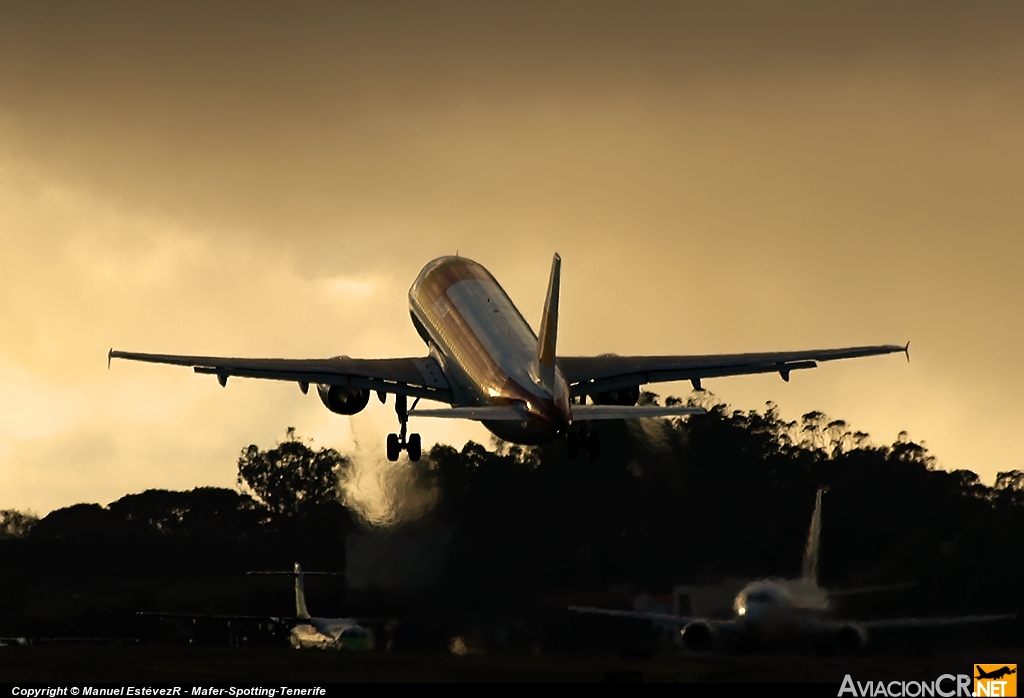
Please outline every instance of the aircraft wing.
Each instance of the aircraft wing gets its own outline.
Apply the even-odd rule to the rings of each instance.
[[[529,419],[529,414],[514,406],[499,405],[491,406],[483,406],[458,407],[435,409],[414,409],[409,411],[409,417],[419,416],[424,417],[466,419],[488,421],[523,421]]]
[[[558,363],[575,396],[591,394],[650,383],[689,380],[699,390],[701,379],[726,376],[777,372],[787,381],[792,370],[815,368],[818,362],[905,352],[909,361],[909,342],[906,346],[884,345],[786,352],[710,355],[654,356],[621,356],[610,354],[593,357],[559,357]]]
[[[304,393],[310,384],[336,385],[430,399],[451,403],[450,388],[438,364],[431,357],[417,358],[358,359],[346,357],[315,359],[239,358],[123,352],[112,349],[108,355],[108,365],[113,358],[153,363],[187,366],[192,368],[196,373],[216,375],[222,387],[231,376],[298,382]]]
[[[685,625],[695,619],[688,617],[670,614],[608,609],[591,607],[571,606],[567,609],[572,612],[579,613],[609,616],[614,617],[638,619],[659,622],[665,622],[674,623],[680,625]]]
[[[706,411],[701,408],[685,407],[590,405],[579,405],[572,408],[573,421],[582,421],[625,419],[635,419],[647,417],[679,416],[693,414],[701,414]],[[480,406],[433,409],[414,409],[409,412],[410,417],[417,416],[425,417],[469,419],[484,421],[524,421],[529,419],[529,414],[514,405],[499,405],[495,406]]]
[[[1017,618],[1017,614],[998,614],[994,615],[984,615],[949,617],[910,618],[883,619],[868,621],[858,621],[859,624],[869,629],[919,628],[938,627],[984,623],[1006,620],[1011,620]]]
[[[916,582],[903,582],[898,583],[849,588],[830,588],[826,590],[829,597],[850,596],[854,595],[869,594],[892,591],[896,591],[918,586]]]
[[[281,617],[265,615],[214,614],[171,612],[159,612],[141,611],[135,613],[136,616],[145,617],[186,619],[197,620],[217,620],[247,622],[274,623],[289,626],[296,624],[300,620],[292,617]]]
[[[200,613],[140,611],[135,613],[136,616],[144,617],[201,620],[217,620],[243,622],[273,623],[290,629],[299,625],[309,625],[319,621],[334,623],[341,621],[349,625],[364,625],[381,624],[392,622],[394,618],[356,617],[342,619],[332,618],[285,616],[231,614],[214,614]]]

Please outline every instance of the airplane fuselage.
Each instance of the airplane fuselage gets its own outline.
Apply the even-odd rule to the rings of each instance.
[[[461,406],[514,405],[523,410],[524,421],[483,421],[484,426],[500,438],[520,444],[537,444],[549,441],[566,431],[571,421],[569,389],[562,372],[556,368],[553,391],[544,387],[537,368],[538,338],[499,284],[485,268],[469,259],[449,256],[435,259],[423,268],[409,291],[410,314],[417,331],[444,372],[456,403]]]
[[[812,582],[801,580],[764,580],[749,584],[737,595],[734,604],[738,625],[756,632],[760,640],[770,643],[784,642],[798,636],[813,634],[829,625],[826,617],[829,610],[829,600],[826,592]]]
[[[363,650],[371,649],[373,645],[373,637],[371,632],[351,619],[310,618],[306,622],[296,625],[290,632],[290,644],[296,649],[330,649]]]

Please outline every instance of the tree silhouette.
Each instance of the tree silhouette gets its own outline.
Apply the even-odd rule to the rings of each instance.
[[[36,515],[30,512],[23,512],[16,510],[10,509],[8,510],[0,510],[0,540],[22,538],[28,534],[33,526],[39,519]]]
[[[248,488],[255,499],[273,514],[291,516],[308,513],[318,506],[337,501],[340,475],[350,464],[350,460],[332,448],[313,450],[295,436],[294,428],[289,428],[285,440],[272,449],[262,452],[255,444],[243,449],[238,461],[238,483]]]
[[[223,488],[205,487],[183,492],[160,490],[148,490],[140,494],[128,495],[108,505],[109,511],[122,522],[136,524],[145,531],[166,536],[201,536],[222,539],[238,539],[250,533],[265,517],[251,496]]]
[[[684,418],[596,422],[590,426],[601,435],[602,458],[569,460],[562,440],[531,448],[495,442],[490,448],[471,442],[459,449],[438,444],[425,456],[422,472],[441,492],[436,507],[415,525],[447,532],[443,576],[431,586],[416,588],[415,604],[397,590],[365,591],[373,603],[394,604],[417,616],[426,608],[451,615],[533,617],[570,599],[619,587],[665,594],[674,584],[714,582],[726,576],[753,578],[798,574],[816,489],[828,487],[823,507],[821,574],[825,586],[861,586],[918,581],[912,594],[892,596],[895,614],[1007,612],[1024,582],[1024,565],[1011,553],[1024,545],[1024,471],[1000,471],[993,488],[983,485],[973,471],[940,469],[926,447],[902,431],[893,444],[879,446],[844,421],[815,410],[788,422],[770,402],[761,410],[733,410],[705,391],[684,400],[707,411]],[[354,515],[339,502],[338,488],[350,460],[331,448],[315,449],[289,429],[285,440],[265,450],[250,444],[238,458],[238,482],[248,493],[215,488],[178,492],[155,490],[125,496],[106,506],[85,503],[57,510],[40,519],[13,511],[0,511],[0,590],[20,599],[17,608],[0,621],[73,634],[96,628],[96,613],[108,619],[158,606],[154,600],[177,580],[189,590],[177,598],[181,609],[220,612],[246,569],[284,569],[297,559],[310,568],[345,569],[346,537],[355,530]],[[31,614],[52,600],[72,598],[77,578],[85,576],[151,590],[84,603],[58,628]],[[434,555],[437,548],[406,546],[402,555]],[[657,404],[659,396],[644,392],[641,403]],[[263,612],[255,601],[240,612]],[[684,404],[680,398],[666,397],[665,405]]]

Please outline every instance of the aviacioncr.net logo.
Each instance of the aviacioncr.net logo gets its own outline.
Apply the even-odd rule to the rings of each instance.
[[[1012,697],[1017,695],[1017,685],[1016,680],[1017,664],[974,664],[974,696],[983,697],[995,696],[1004,697]]]
[[[855,698],[919,698],[924,697],[931,698],[935,696],[942,698],[962,697],[971,698],[973,694],[970,675],[962,674],[944,674],[932,681],[855,681],[848,673],[844,678],[837,696],[851,696]]]

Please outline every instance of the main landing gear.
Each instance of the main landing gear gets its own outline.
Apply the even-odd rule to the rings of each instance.
[[[421,439],[419,434],[415,433],[407,435],[408,412],[406,395],[396,395],[395,408],[400,424],[400,430],[398,434],[392,433],[387,435],[386,446],[387,459],[393,462],[398,460],[400,454],[404,449],[408,454],[409,460],[415,462],[420,460],[421,454]]]
[[[566,439],[568,459],[573,461],[578,454],[581,448],[585,450],[589,456],[591,460],[596,460],[600,454],[600,441],[599,434],[588,427],[585,427],[579,431],[570,431],[566,432]]]

